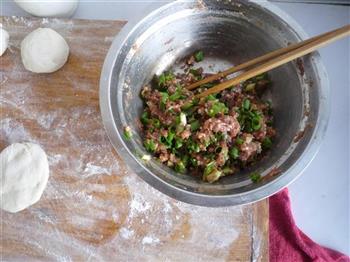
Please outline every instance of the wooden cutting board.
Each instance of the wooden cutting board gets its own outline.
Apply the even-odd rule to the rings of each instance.
[[[176,201],[153,189],[126,168],[125,164],[115,152],[109,142],[103,127],[99,109],[98,90],[99,77],[104,58],[113,39],[126,22],[119,21],[101,21],[0,17],[0,22],[10,34],[10,47],[0,59],[0,150],[15,142],[31,141],[40,144],[48,154],[50,166],[50,178],[46,189],[40,201],[24,211],[14,214],[2,211],[0,245],[2,258],[6,261],[31,261],[35,260],[56,261],[260,261],[268,261],[268,205],[266,200],[252,205],[223,208],[208,208],[195,206]],[[24,36],[38,27],[50,27],[64,36],[70,47],[69,62],[60,70],[51,74],[34,74],[26,71],[21,64],[19,45]]]

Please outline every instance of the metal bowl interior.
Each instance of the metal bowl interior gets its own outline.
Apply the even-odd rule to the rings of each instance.
[[[107,56],[101,77],[100,104],[105,127],[113,145],[131,168],[147,182],[164,193],[183,201],[195,204],[209,206],[217,206],[243,204],[261,199],[279,190],[296,178],[311,160],[316,152],[328,120],[328,108],[326,98],[328,90],[327,77],[317,54],[306,56],[297,63],[290,63],[269,72],[273,85],[265,97],[272,101],[277,135],[273,148],[260,162],[237,174],[225,177],[213,184],[208,184],[193,176],[179,174],[153,159],[147,162],[141,161],[141,156],[147,153],[142,144],[142,134],[138,120],[144,106],[139,95],[141,87],[150,81],[154,74],[159,74],[166,69],[178,70],[181,59],[197,50],[203,50],[205,54],[205,61],[198,64],[204,68],[206,72],[217,72],[297,41],[304,37],[303,31],[281,11],[270,4],[239,1],[232,3],[225,1],[201,1],[197,2],[174,2],[152,13],[135,26],[127,26],[114,42]],[[265,178],[259,183],[252,183],[248,175],[256,170]],[[130,141],[124,140],[123,133],[125,126],[131,127],[134,138]],[[280,172],[273,176],[271,175],[277,168]]]

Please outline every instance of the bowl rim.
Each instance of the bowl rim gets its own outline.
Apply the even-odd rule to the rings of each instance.
[[[329,81],[327,73],[318,52],[312,54],[313,63],[319,78],[319,98],[320,96],[318,115],[315,128],[306,147],[294,164],[279,177],[257,188],[242,193],[222,195],[208,195],[195,192],[190,192],[170,184],[142,167],[126,146],[115,124],[111,104],[110,92],[114,66],[116,62],[119,52],[128,36],[145,20],[156,15],[164,10],[182,1],[176,1],[165,5],[153,11],[138,22],[128,22],[122,29],[115,38],[107,54],[102,68],[100,80],[99,101],[102,118],[104,126],[110,141],[117,152],[126,163],[127,168],[134,172],[146,182],[153,187],[165,194],[180,201],[197,205],[214,207],[240,205],[256,202],[266,198],[280,191],[298,178],[308,166],[314,158],[319,150],[327,128],[330,112],[329,85]],[[256,0],[252,0],[251,2],[271,12],[284,22],[290,26],[299,40],[304,40],[309,37],[302,28],[292,17],[275,5],[266,1]]]

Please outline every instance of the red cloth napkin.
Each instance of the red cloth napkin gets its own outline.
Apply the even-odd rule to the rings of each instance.
[[[336,251],[320,246],[314,242],[299,229],[296,225],[292,215],[288,190],[285,189],[269,198],[269,213],[270,217],[269,224],[269,254],[270,262],[296,262],[305,261],[328,262],[349,262],[350,258],[347,256]]]

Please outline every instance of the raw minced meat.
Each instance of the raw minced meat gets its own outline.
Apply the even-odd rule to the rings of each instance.
[[[201,174],[203,180],[211,183],[226,175],[232,175],[241,169],[259,160],[265,151],[270,148],[276,132],[272,126],[272,111],[270,103],[261,99],[261,95],[268,87],[270,82],[266,73],[214,95],[199,99],[194,98],[197,93],[205,90],[218,83],[223,82],[225,78],[203,85],[193,91],[186,90],[186,86],[200,80],[209,75],[204,72],[202,68],[195,68],[195,63],[203,60],[204,53],[200,51],[185,59],[183,68],[185,72],[174,75],[171,71],[167,71],[158,76],[154,77],[153,81],[142,88],[141,94],[145,107],[140,120],[142,124],[145,148],[163,163],[178,172],[192,174],[197,176]]]

